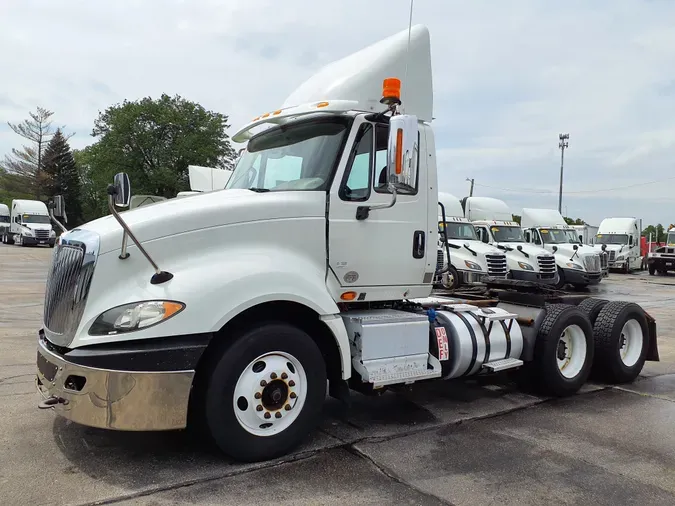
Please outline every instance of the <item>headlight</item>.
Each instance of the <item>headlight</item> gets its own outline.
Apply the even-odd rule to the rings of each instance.
[[[167,320],[180,312],[185,308],[185,304],[173,301],[144,301],[124,305],[113,308],[101,314],[92,325],[89,331],[89,335],[105,335],[130,332],[150,327]]]
[[[51,230],[50,233],[50,237],[55,237],[56,235],[55,231],[53,230]]]
[[[24,227],[23,231],[24,235],[29,236],[34,236],[34,232],[29,228],[28,227]]]
[[[473,262],[466,260],[465,259],[465,264],[469,269],[481,271],[482,270],[481,266]]]
[[[584,270],[584,268],[582,265],[570,262],[571,263],[566,263],[567,266],[574,269],[580,270]]]
[[[518,262],[518,264],[521,269],[531,271],[535,269],[529,264],[525,262]]]

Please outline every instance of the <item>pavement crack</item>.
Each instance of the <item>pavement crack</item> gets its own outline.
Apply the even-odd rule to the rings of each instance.
[[[641,392],[618,386],[613,386],[612,389],[644,397],[652,398],[670,402],[675,403],[675,399],[660,395],[643,392]]]
[[[454,504],[440,497],[426,491],[406,481],[400,477],[389,468],[381,464],[365,453],[352,445],[348,446],[350,447],[345,448],[348,452],[367,461],[383,474],[393,481],[413,490],[423,496],[434,500],[449,506],[455,506]]]

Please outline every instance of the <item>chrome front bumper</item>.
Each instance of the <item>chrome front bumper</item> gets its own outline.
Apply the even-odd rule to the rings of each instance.
[[[39,407],[52,409],[59,415],[74,422],[91,427],[129,431],[166,430],[186,428],[189,397],[194,375],[194,370],[151,372],[123,371],[92,368],[69,362],[50,349],[44,337],[40,335],[38,339],[36,384],[43,399]]]

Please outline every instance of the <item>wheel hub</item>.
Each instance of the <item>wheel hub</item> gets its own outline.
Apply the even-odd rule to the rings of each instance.
[[[289,387],[285,381],[277,379],[266,385],[262,391],[261,398],[263,408],[269,411],[275,411],[281,409],[287,401],[289,393]]]
[[[558,360],[564,360],[567,358],[567,354],[568,348],[566,343],[561,339],[558,344],[557,351],[557,356]]]

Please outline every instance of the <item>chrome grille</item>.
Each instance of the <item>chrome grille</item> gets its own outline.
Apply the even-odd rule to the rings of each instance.
[[[539,267],[541,278],[554,278],[557,270],[556,266],[555,257],[551,256],[537,256],[537,262]]]
[[[38,239],[48,239],[50,235],[50,231],[48,230],[34,230],[35,237]]]
[[[611,265],[615,262],[616,252],[617,251],[609,251],[608,254],[609,255],[608,264]]]
[[[495,277],[506,277],[508,269],[507,268],[507,263],[506,256],[502,255],[488,254],[486,257],[488,272],[489,275]]]
[[[589,272],[600,272],[601,270],[600,263],[600,259],[599,255],[586,255],[582,257],[583,261],[584,268]]]
[[[55,247],[47,281],[43,314],[43,321],[45,333],[48,339],[56,345],[67,346],[72,341],[83,314],[93,275],[98,251],[98,236],[93,236],[90,232],[80,231],[72,231]]]
[[[438,249],[437,254],[437,260],[436,271],[438,272],[442,270],[444,265],[444,253],[442,249]]]

